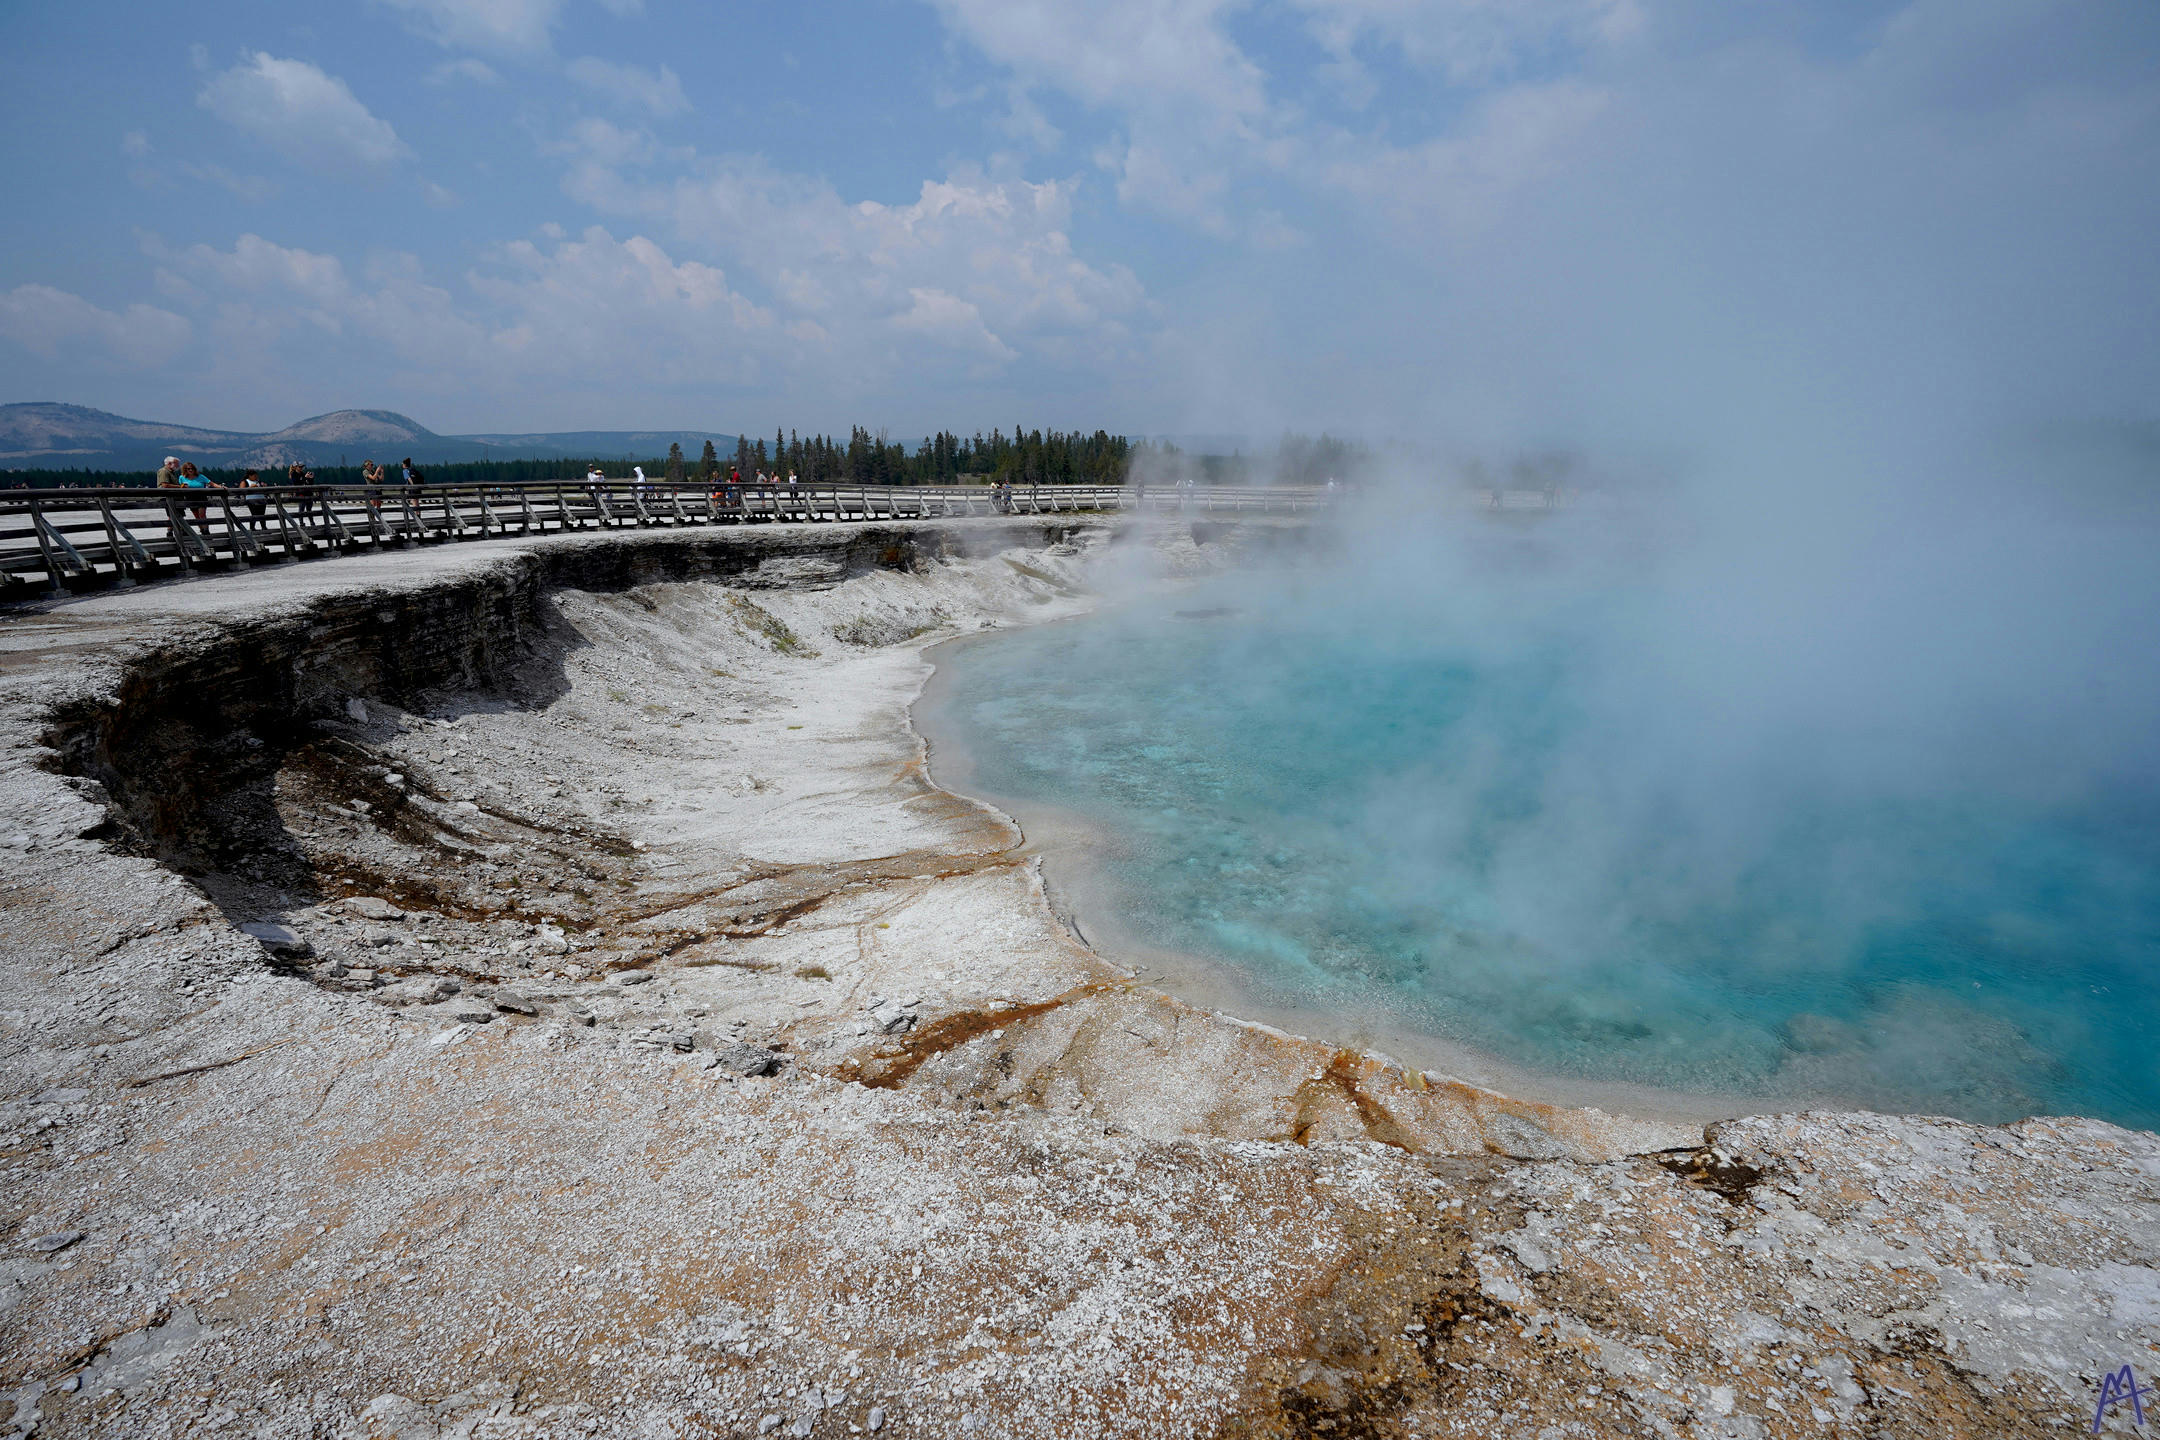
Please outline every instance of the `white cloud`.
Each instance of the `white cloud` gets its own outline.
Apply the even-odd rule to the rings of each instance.
[[[235,173],[217,165],[186,162],[178,167],[180,172],[191,178],[220,186],[238,198],[249,203],[259,203],[273,197],[277,192],[277,186],[265,177]]]
[[[478,59],[468,57],[456,60],[442,62],[431,69],[427,77],[430,84],[444,86],[461,83],[491,86],[498,86],[503,83],[501,75],[493,67]]]
[[[557,242],[547,249],[520,240],[494,254],[495,271],[470,276],[475,292],[492,301],[509,320],[490,337],[493,350],[528,370],[668,378],[677,384],[685,377],[747,379],[755,375],[777,337],[772,315],[734,290],[720,269],[693,261],[678,261],[643,235],[620,241],[598,226],[575,239]]]
[[[1361,43],[1392,47],[1413,64],[1441,71],[1458,84],[1516,73],[1527,56],[1557,45],[1581,50],[1617,43],[1639,32],[1646,21],[1639,0],[1293,0],[1308,16],[1308,25],[1317,40],[1341,61],[1354,64],[1354,52]]]
[[[373,115],[341,80],[304,61],[283,59],[255,51],[241,63],[211,79],[197,98],[204,108],[300,164],[329,169],[383,169],[409,153],[388,123]]]
[[[1235,126],[1256,117],[1266,106],[1264,75],[1231,39],[1221,22],[1235,6],[1228,0],[934,0],[946,22],[994,61],[1011,67],[1024,81],[1066,91],[1089,105],[1131,112],[1183,112],[1203,118],[1211,126]]]
[[[920,335],[948,348],[976,354],[1000,364],[1019,358],[1018,354],[988,329],[976,304],[937,289],[910,288],[911,307],[891,321],[894,330]]]
[[[1071,185],[1059,182],[994,181],[970,171],[924,184],[913,204],[849,203],[827,184],[742,161],[712,163],[671,183],[640,184],[598,166],[581,173],[593,185],[572,191],[580,198],[662,220],[689,243],[711,248],[766,291],[779,317],[824,338],[830,363],[865,382],[877,372],[892,373],[914,354],[929,360],[957,350],[993,367],[1028,357],[1057,363],[1107,366],[1129,351],[1131,327],[1149,308],[1138,280],[1123,266],[1097,267],[1076,256],[1070,241]]]
[[[0,335],[49,360],[73,353],[134,368],[153,368],[180,356],[191,338],[192,328],[185,316],[138,302],[122,312],[107,311],[74,294],[44,285],[28,284],[0,294]]]
[[[1217,236],[1228,236],[1234,229],[1223,206],[1231,184],[1226,170],[1210,167],[1188,147],[1135,140],[1121,148],[1109,147],[1098,155],[1098,164],[1118,177],[1117,194],[1124,203],[1188,222]]]
[[[167,189],[175,187],[181,177],[220,186],[245,202],[258,203],[275,195],[278,187],[262,176],[238,174],[216,164],[189,162],[166,163],[153,158],[154,148],[143,131],[131,131],[122,136],[121,153],[140,162],[129,169],[130,182],[146,189]]]
[[[1009,67],[1015,81],[1014,124],[1025,125],[1024,95],[1030,87],[1059,91],[1117,119],[1125,134],[1102,151],[1107,168],[1118,174],[1121,199],[1223,234],[1232,228],[1221,210],[1226,151],[1248,151],[1275,128],[1263,69],[1237,45],[1225,26],[1234,0],[933,0],[948,26],[996,63]]]
[[[572,61],[566,70],[573,81],[618,103],[644,109],[658,118],[685,113],[692,108],[678,76],[670,67],[663,65],[655,72],[631,65],[588,56]]]
[[[281,299],[296,300],[327,315],[342,311],[351,290],[342,262],[335,256],[281,246],[251,232],[241,235],[230,253],[202,243],[177,252],[169,251],[154,239],[146,241],[144,249],[154,258],[166,260],[199,281],[209,283],[225,295],[273,295]]]
[[[1368,205],[1373,212],[1392,221],[1405,241],[1421,248],[1437,240],[1461,240],[1497,225],[1517,192],[1563,170],[1579,144],[1590,138],[1611,97],[1602,89],[1571,81],[1500,90],[1478,107],[1458,132],[1409,147],[1357,147],[1352,157],[1338,160],[1324,172],[1325,181]]]
[[[400,14],[409,28],[443,46],[510,55],[544,54],[551,49],[551,32],[561,15],[564,0],[379,0]]]
[[[481,391],[495,397],[516,384],[662,386],[753,378],[782,340],[772,315],[735,291],[719,268],[673,257],[645,236],[619,240],[595,226],[576,239],[503,245],[457,290],[429,282],[417,257],[399,253],[376,255],[356,274],[341,258],[244,234],[227,251],[200,244],[174,251],[147,237],[162,293],[200,312],[212,342],[204,347],[211,378],[228,385],[285,379],[294,345],[316,355],[329,342],[342,362],[360,364],[371,376],[399,366],[404,384],[437,393]]]
[[[1345,151],[1366,153],[1351,168],[1393,166],[1404,175],[1472,172],[1488,193],[1503,177],[1488,167],[1505,159],[1495,138],[1442,136],[1426,147],[1395,148],[1382,131],[1368,138],[1327,134],[1296,107],[1271,96],[1272,77],[1240,46],[1228,27],[1242,5],[1229,0],[932,0],[950,29],[1005,68],[1023,96],[1028,89],[1057,90],[1110,117],[1116,131],[1096,148],[1096,163],[1116,177],[1119,201],[1224,238],[1241,237],[1264,249],[1280,244],[1280,226],[1239,216],[1234,199],[1241,179],[1323,186],[1342,177]],[[1641,0],[1287,0],[1330,57],[1314,75],[1355,107],[1366,104],[1380,91],[1364,60],[1375,46],[1464,86],[1503,81],[1535,59],[1546,64],[1616,45],[1642,28]]]

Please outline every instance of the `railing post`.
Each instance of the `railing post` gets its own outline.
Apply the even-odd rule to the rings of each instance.
[[[297,563],[299,538],[296,533],[296,528],[287,511],[281,496],[273,494],[269,498],[269,503],[276,513],[285,550],[285,558],[288,563]]]
[[[135,562],[148,569],[149,561],[147,553],[131,533],[120,523],[103,496],[98,496],[97,503],[107,536],[111,557],[115,570],[115,588],[130,588],[137,583],[130,572],[132,562],[122,556],[123,535]]]
[[[31,499],[28,504],[34,530],[48,575],[51,592],[56,596],[65,593],[62,576],[53,547],[48,540],[39,501]]]
[[[231,550],[234,563],[239,564],[243,556],[262,553],[263,548],[251,533],[244,532],[238,523],[232,505],[230,490],[219,486],[220,506],[226,522],[228,544]]]

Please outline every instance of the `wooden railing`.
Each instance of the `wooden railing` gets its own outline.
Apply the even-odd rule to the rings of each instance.
[[[1327,503],[1321,490],[1279,488],[1100,486],[816,486],[672,484],[609,479],[458,485],[300,486],[188,489],[133,488],[0,491],[0,598],[84,589],[365,550],[602,528],[793,522],[844,522],[1127,511],[1192,514],[1305,511]]]

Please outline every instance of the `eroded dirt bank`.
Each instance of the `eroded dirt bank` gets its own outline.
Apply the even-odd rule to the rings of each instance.
[[[1051,916],[1021,839],[1001,817],[928,784],[905,713],[935,638],[1077,611],[1103,566],[1201,570],[1285,537],[1268,525],[1155,528],[988,521],[553,538],[329,563],[98,599],[0,621],[1,1096],[0,1384],[39,1433],[509,1434],[2019,1434],[2090,1421],[2092,1381],[2160,1341],[2154,1137],[2081,1121],[1986,1128],[1846,1114],[1733,1121],[1704,1137],[1647,1121],[1519,1103],[1178,1005],[1085,950]]]

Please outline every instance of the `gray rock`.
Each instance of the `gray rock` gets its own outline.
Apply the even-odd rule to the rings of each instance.
[[[25,1248],[38,1253],[54,1253],[64,1249],[84,1239],[84,1231],[58,1231],[39,1235],[25,1242]]]
[[[516,996],[497,997],[494,1003],[497,1010],[529,1017],[535,1017],[541,1014],[541,1008],[532,1001]]]
[[[740,1075],[751,1076],[769,1075],[778,1070],[784,1062],[784,1058],[772,1050],[742,1042],[734,1042],[719,1049],[714,1065]]]
[[[812,1422],[809,1416],[805,1415],[797,1419],[789,1428],[788,1433],[799,1440],[803,1437],[808,1437],[812,1432]]]
[[[495,1018],[494,1012],[477,1010],[459,1011],[453,1016],[458,1022],[484,1025],[492,1023]]]
[[[397,943],[398,937],[395,933],[385,929],[371,928],[363,933],[362,942],[365,946],[384,947]]]
[[[648,971],[632,971],[624,973],[617,977],[619,983],[625,986],[637,985],[651,982],[655,977]]]
[[[376,983],[378,976],[374,968],[352,968],[347,973],[346,978],[352,983],[365,986],[371,986]]]
[[[348,968],[340,962],[333,959],[316,967],[314,973],[319,977],[332,979],[343,978],[349,973]]]
[[[1542,1161],[1566,1159],[1573,1154],[1570,1146],[1530,1120],[1501,1111],[1486,1117],[1485,1130],[1488,1137],[1504,1154],[1516,1159]]]
[[[270,954],[283,958],[306,959],[314,954],[312,947],[299,933],[288,926],[274,921],[263,920],[244,923],[239,929],[258,940]]]
[[[886,1419],[886,1412],[882,1406],[873,1406],[869,1411],[866,1422],[866,1428],[871,1432],[876,1432],[882,1429]]]
[[[758,1431],[759,1435],[764,1435],[779,1427],[783,1422],[783,1417],[777,1414],[766,1414],[760,1421]]]
[[[359,724],[367,724],[369,720],[368,712],[364,703],[358,698],[349,698],[345,703],[345,712],[352,721]]]
[[[406,912],[389,902],[378,897],[366,896],[355,896],[344,899],[341,906],[348,912],[369,920],[394,921],[406,918]]]
[[[662,1032],[654,1035],[654,1039],[665,1046],[679,1052],[691,1052],[695,1046],[695,1036],[689,1032]]]

